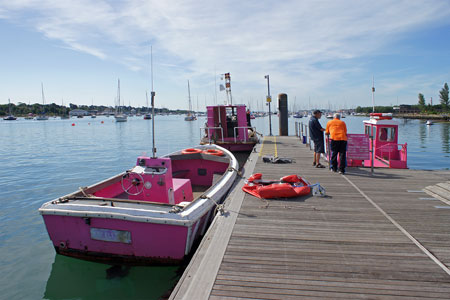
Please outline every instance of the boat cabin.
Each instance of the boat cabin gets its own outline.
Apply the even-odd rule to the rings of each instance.
[[[229,105],[207,106],[207,121],[205,125],[202,129],[204,130],[204,136],[201,141],[201,144],[214,143],[233,151],[250,151],[258,140],[256,135],[255,128],[251,126],[251,117],[250,113],[246,111],[246,105]]]
[[[371,114],[371,119],[363,121],[364,125],[364,133],[370,137],[373,137],[374,156],[373,167],[380,167],[397,168],[402,169],[407,168],[407,144],[398,144],[398,122],[392,119],[392,114]],[[364,166],[369,167],[372,165],[372,157],[368,160],[364,160]],[[370,150],[372,150],[372,142],[370,145]]]

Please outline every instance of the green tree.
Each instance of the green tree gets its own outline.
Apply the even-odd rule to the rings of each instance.
[[[440,93],[440,101],[443,110],[448,110],[449,104],[449,88],[447,83],[445,83],[443,88],[441,89],[439,93]]]
[[[422,110],[425,106],[425,99],[423,94],[421,93],[419,93],[418,96],[418,104],[421,108]]]

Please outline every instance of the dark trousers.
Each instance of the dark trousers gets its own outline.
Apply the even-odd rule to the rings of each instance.
[[[338,164],[337,159],[338,153],[340,158],[339,166],[339,170],[344,171],[345,171],[346,161],[346,157],[347,141],[337,141],[331,140],[331,144],[330,146],[332,154],[331,159],[332,169],[337,172]]]

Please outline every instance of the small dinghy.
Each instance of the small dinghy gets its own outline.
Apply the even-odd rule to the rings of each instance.
[[[262,173],[256,173],[251,176],[243,187],[243,191],[248,193],[256,197],[261,198],[267,199],[286,198],[297,197],[307,195],[311,192],[310,184],[304,179],[296,175],[291,175],[283,177],[279,180],[262,180]]]
[[[426,123],[426,125],[433,125],[434,124],[431,120],[427,120]]]
[[[158,158],[140,156],[133,168],[106,180],[62,197],[43,204],[39,211],[43,217],[48,233],[57,253],[79,258],[110,263],[155,264],[178,264],[189,254],[196,240],[204,234],[214,215],[216,204],[221,203],[224,199],[236,178],[238,163],[232,153],[225,149],[216,145],[205,145],[180,151]]]

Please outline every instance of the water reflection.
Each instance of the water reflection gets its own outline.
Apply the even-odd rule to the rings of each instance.
[[[420,148],[425,149],[426,147],[427,130],[429,134],[429,131],[426,129],[430,129],[425,125],[425,122],[420,122],[419,127],[418,125],[419,130]]]
[[[450,123],[446,122],[441,124],[441,133],[442,147],[442,151],[445,153],[450,153]]]
[[[55,255],[55,259],[52,265],[51,273],[47,282],[44,299],[81,299],[85,300],[92,299],[158,299],[165,294],[173,287],[178,279],[177,271],[178,267],[136,267],[112,266],[75,259],[59,255]]]

